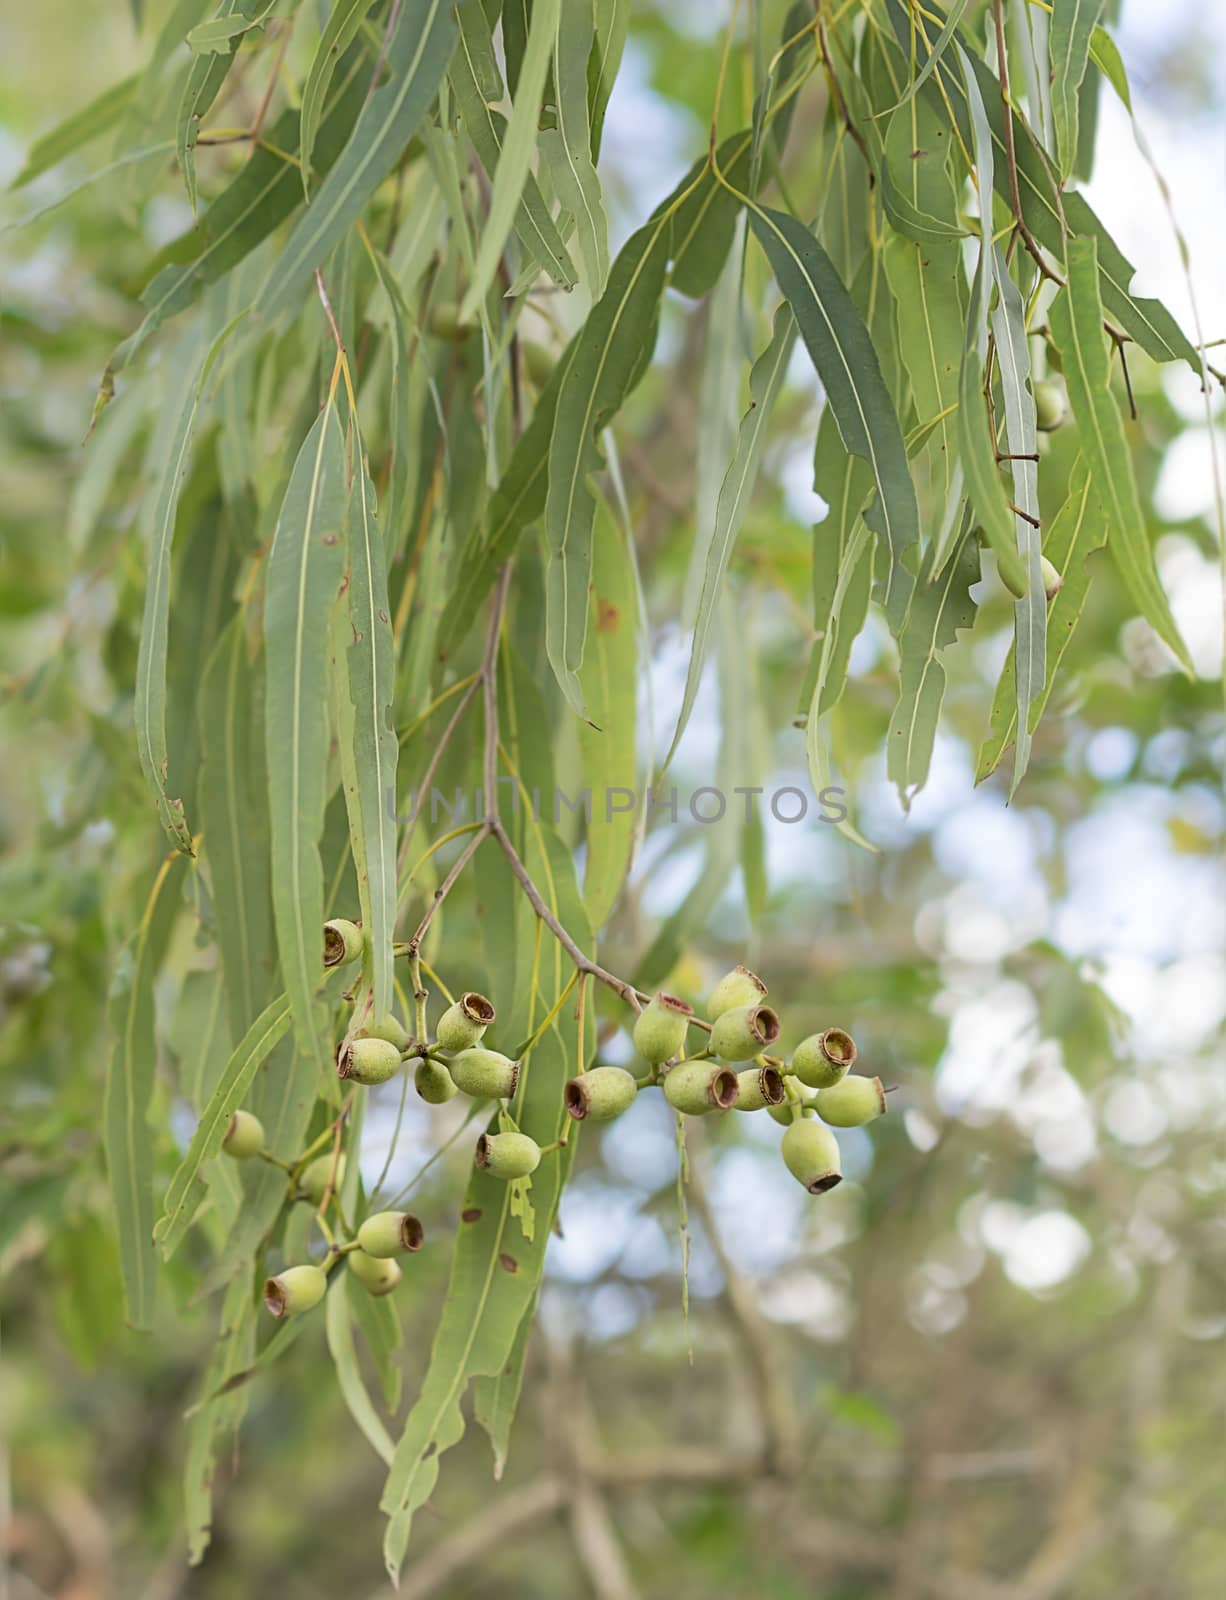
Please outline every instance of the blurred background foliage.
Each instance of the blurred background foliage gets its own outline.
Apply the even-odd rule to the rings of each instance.
[[[693,998],[738,959],[766,975],[790,1043],[829,1020],[846,1026],[894,1092],[890,1118],[845,1140],[848,1183],[813,1203],[782,1172],[773,1122],[731,1118],[691,1139],[686,1318],[673,1124],[656,1098],[582,1145],[550,1260],[509,1462],[495,1489],[486,1437],[471,1429],[422,1517],[401,1594],[797,1599],[1206,1600],[1222,1592],[1226,1298],[1223,1018],[1226,1013],[1219,584],[1196,382],[1134,358],[1139,421],[1128,430],[1161,569],[1201,676],[1189,682],[1130,608],[1104,558],[1021,791],[1008,808],[1001,776],[974,788],[976,753],[1009,634],[1007,597],[985,602],[972,648],[956,652],[929,786],[906,814],[885,779],[882,749],[894,695],[889,634],[870,619],[832,726],[835,765],[875,856],[818,824],[653,822],[601,959]],[[163,848],[134,759],[129,709],[143,577],[129,538],[141,453],[109,434],[119,476],[99,505],[80,445],[105,357],[132,325],[132,288],[149,254],[185,226],[185,200],[139,168],[2,237],[0,584],[3,766],[0,770],[0,1424],[0,1556],[13,1597],[382,1596],[378,1462],[329,1382],[322,1326],[252,1385],[248,1417],[219,1474],[213,1543],[202,1566],[188,1569],[181,1531],[185,1422],[216,1325],[216,1304],[198,1303],[191,1252],[175,1262],[153,1336],[125,1329],[98,1132],[111,952],[134,925]],[[812,635],[808,594],[817,390],[798,361],[774,423],[760,491],[737,551],[718,655],[672,774],[680,790],[711,783],[806,784],[802,734],[793,723]],[[655,744],[673,726],[687,655],[674,623],[694,520],[696,415],[708,314],[672,297],[655,366],[618,428],[649,612]],[[704,145],[719,66],[724,8],[635,0],[626,70],[611,105],[601,176],[620,238]],[[0,173],[15,173],[31,136],[132,64],[137,47],[126,7],[96,0],[47,0],[7,12],[0,89]],[[1222,17],[1174,6],[1160,40],[1134,0],[1117,20],[1143,123],[1220,131]],[[425,1368],[469,1154],[460,1142],[414,1192],[429,1240],[399,1297],[405,1395]],[[1125,243],[1165,224],[1119,118],[1099,128],[1105,219]],[[460,891],[444,911],[440,964],[452,985],[482,987],[481,921],[473,894]],[[455,1109],[410,1106],[394,1169],[407,1178],[456,1126]],[[378,1172],[397,1107],[392,1087],[373,1096],[365,1152]],[[1168,169],[1177,208],[1210,212],[1193,163]],[[24,196],[46,204],[100,163],[95,151]],[[169,1046],[157,1090],[172,1129],[181,1086]],[[793,144],[803,150],[824,110],[803,102]],[[612,1008],[603,1027],[607,1060],[629,1049]],[[1166,254],[1158,291],[1183,304]],[[749,767],[728,744],[731,729],[753,741]]]

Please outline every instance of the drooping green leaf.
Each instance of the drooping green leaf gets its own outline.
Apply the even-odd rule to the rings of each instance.
[[[549,459],[544,531],[549,552],[546,633],[549,662],[573,710],[584,715],[582,688],[577,675],[583,659],[587,622],[594,498],[587,478],[602,465],[597,437],[606,420],[616,412],[650,360],[654,347],[668,255],[669,223],[662,218],[639,229],[624,246],[612,268],[606,292],[593,309],[578,336],[558,392]]]
[[[1005,431],[1014,495],[1017,549],[1027,578],[1027,593],[1014,604],[1014,623],[1018,733],[1010,799],[1014,795],[1028,765],[1030,750],[1029,707],[1042,695],[1046,665],[1047,603],[1042,575],[1035,402],[1029,382],[1031,368],[1023,298],[998,251],[995,271],[1000,297],[991,317],[1005,413]]]
[[[1068,0],[1053,7],[1049,27],[1049,46],[1051,81],[1051,104],[1060,174],[1065,179],[1073,172],[1078,146],[1079,90],[1086,71],[1091,43],[1103,10],[1103,0]]]
[[[788,215],[756,206],[750,211],[750,223],[766,252],[826,392],[846,446],[868,462],[877,488],[876,500],[864,516],[883,541],[886,569],[882,582],[882,602],[894,628],[905,611],[919,536],[918,508],[901,429],[867,329],[827,255],[809,230]]]
[[[1141,506],[1119,406],[1110,384],[1110,368],[1099,288],[1097,249],[1094,239],[1070,239],[1067,254],[1067,283],[1053,301],[1049,315],[1093,492],[1105,511],[1111,533],[1110,548],[1126,586],[1141,615],[1150,623],[1190,675],[1195,671],[1160,584]]]
[[[193,228],[165,248],[154,263],[154,274],[140,297],[147,313],[139,326],[111,355],[110,370],[117,371],[129,364],[164,320],[190,306],[207,285],[220,279],[259,246],[296,209],[301,185],[295,165],[281,154],[297,144],[299,121],[296,110],[280,115],[231,184],[216,198]],[[334,107],[326,114],[314,146],[316,170],[329,171],[364,102],[356,53],[341,66]]]
[[[179,103],[176,124],[176,148],[193,214],[197,209],[197,183],[195,152],[201,122],[216,98],[232,64],[235,39],[227,36],[218,49],[196,56],[191,65]],[[261,0],[222,0],[213,25],[225,25],[234,20],[241,28],[255,13]]]
[[[843,694],[851,648],[866,620],[871,588],[871,545],[855,533],[873,486],[868,465],[845,448],[832,412],[827,409],[820,420],[814,458],[814,488],[829,505],[828,515],[814,527],[812,588],[814,625],[817,632],[813,668],[806,683],[802,709],[808,712],[815,703],[818,718],[831,711]]]
[[[158,874],[136,933],[125,947],[111,989],[107,1016],[114,1038],[107,1074],[103,1113],[104,1142],[117,1227],[127,1320],[136,1329],[151,1327],[156,1297],[157,1259],[152,1237],[154,1148],[149,1116],[157,1059],[154,1002],[154,980],[175,914],[181,855],[171,855]]]
[[[395,164],[430,106],[448,65],[455,38],[454,0],[404,0],[386,48],[385,66],[390,79],[366,99],[347,144],[328,173],[311,204],[299,218],[279,254],[256,303],[256,314],[269,321],[293,303],[313,268],[319,265],[356,219],[367,200]]]
[[[548,162],[557,196],[574,218],[579,256],[584,268],[584,282],[594,302],[603,292],[609,269],[607,229],[601,187],[592,158],[588,95],[588,68],[594,40],[593,10],[589,4],[561,4],[556,13],[554,48],[554,72],[557,126],[541,135],[542,150]]]
[[[1082,194],[1066,191],[1061,198],[1063,221],[1047,173],[1015,108],[1014,123],[1015,163],[1024,216],[1033,235],[1047,248],[1062,258],[1065,227],[1073,235],[1097,240],[1102,300],[1109,316],[1157,361],[1186,360],[1199,372],[1197,353],[1165,306],[1158,301],[1134,296],[1129,287],[1136,271],[1120,251]],[[1004,143],[1004,118],[999,79],[977,55],[970,58],[969,74],[953,70],[947,56],[934,71],[947,97],[963,139],[969,144],[973,138],[967,98],[969,77],[974,77],[984,104],[995,151],[994,186],[1007,205],[1011,200],[1011,185]],[[900,0],[885,0],[894,29],[905,51],[910,49],[912,39],[909,8]],[[927,53],[922,41],[916,41],[917,61],[922,63]]]
[[[636,834],[636,807],[625,800],[637,790],[636,746],[638,641],[636,584],[627,541],[604,501],[598,505],[591,592],[590,643],[581,673],[582,687],[594,726],[584,722],[578,731],[583,785],[592,795],[584,876],[584,900],[593,928],[603,926],[619,896],[629,868]]]
[[[262,687],[249,658],[246,618],[241,611],[231,622],[214,649],[202,679],[199,706],[202,752],[197,799],[203,835],[203,854],[208,869],[232,1039],[240,1038],[264,1005],[272,978],[273,956],[268,847],[267,799],[262,736]]]
[[[503,141],[471,279],[461,307],[461,318],[473,317],[488,292],[521,201],[525,183],[536,148],[541,100],[552,60],[556,31],[562,0],[535,0],[530,16],[527,40],[514,93],[512,112]]]
[[[829,605],[812,685],[805,724],[805,746],[810,780],[820,801],[832,785],[833,776],[822,726],[823,717],[840,695],[851,645],[867,609],[873,562],[873,547],[866,524],[858,517],[850,522],[842,515],[837,529],[839,562],[829,600]],[[875,849],[845,816],[836,825],[848,840],[868,850]],[[845,452],[849,463],[846,482],[870,476],[861,462],[851,466],[850,452]],[[835,538],[822,541],[835,548]]]
[[[1098,25],[1091,34],[1090,57],[1111,85],[1118,97],[1131,114],[1132,110],[1131,94],[1126,70],[1123,60],[1115,41],[1105,28]]]
[[[366,1291],[354,1283],[345,1271],[327,1294],[324,1319],[328,1346],[342,1397],[355,1423],[380,1458],[390,1465],[394,1452],[393,1441],[373,1405],[362,1378],[353,1333],[354,1314],[351,1308],[351,1297],[366,1296]]]
[[[352,42],[374,0],[335,0],[321,36],[303,87],[300,117],[299,152],[304,193],[309,202],[311,163],[328,89],[341,58]]]
[[[162,1216],[153,1231],[166,1259],[172,1255],[184,1237],[205,1193],[205,1184],[200,1175],[203,1164],[219,1154],[232,1114],[241,1107],[256,1072],[289,1030],[292,1018],[288,998],[281,995],[257,1018],[233,1052],[207,1105],[203,1110],[190,1145],[167,1190]]]
[[[134,74],[108,87],[80,110],[72,114],[32,143],[23,165],[10,185],[11,190],[20,189],[116,125],[132,103],[141,75]]]
[[[457,10],[461,30],[449,77],[467,131],[487,176],[493,177],[499,164],[506,124],[505,120],[488,102],[501,99],[502,87],[488,22],[480,0],[461,0]],[[577,278],[563,239],[553,219],[534,175],[529,171],[524,181],[522,197],[514,219],[514,229],[530,258],[563,287],[573,287]]]
[[[709,637],[719,595],[736,540],[748,509],[758,474],[774,404],[783,385],[796,337],[796,320],[786,303],[776,314],[771,340],[756,361],[750,376],[750,405],[740,423],[734,452],[721,486],[711,535],[695,542],[706,546],[706,557],[687,677],[676,728],[660,773],[666,772],[687,725],[696,698],[709,645]]]
[[[900,108],[910,103],[927,82],[954,37],[969,0],[954,0],[939,30],[929,44],[918,73],[911,80],[904,95],[897,103],[896,108]],[[917,29],[927,27],[927,21],[915,13],[912,20]]]
[[[402,1383],[402,1376],[399,1361],[403,1340],[399,1314],[394,1296],[372,1296],[364,1293],[350,1299],[350,1309],[361,1331],[382,1390],[387,1410],[394,1415],[399,1408]]]
[[[324,773],[328,739],[326,695],[326,645],[329,615],[343,575],[346,468],[344,437],[334,402],[330,399],[299,451],[278,520],[268,564],[264,612],[266,668],[266,750],[271,838],[271,882],[282,978],[290,1000],[300,1050],[318,1059],[321,1049],[313,1004],[322,973],[323,878],[318,847],[324,823]]]
[[[352,706],[353,756],[357,793],[350,814],[350,835],[371,956],[375,1016],[388,1013],[392,998],[392,936],[396,913],[396,831],[394,817],[398,745],[393,726],[394,664],[384,545],[376,519],[375,492],[364,456],[355,471],[348,512],[348,622],[351,640],[347,656],[348,690]]]
[[[975,606],[967,591],[979,578],[978,546],[968,531],[944,572],[932,582],[926,570],[917,585],[900,643],[901,663],[900,697],[889,722],[886,768],[905,808],[926,781],[947,678],[940,654],[954,640],[957,632],[974,624]]]
[[[183,801],[170,795],[166,730],[166,678],[172,545],[179,495],[187,469],[194,427],[207,378],[220,351],[241,317],[223,329],[209,347],[200,366],[188,381],[168,444],[167,458],[161,463],[158,489],[153,499],[148,533],[149,565],[136,674],[134,710],[137,744],[141,766],[158,810],[159,819],[171,845],[187,854],[194,854],[191,831],[186,820]]]
[[[594,5],[595,37],[588,65],[589,121],[591,133],[591,154],[593,162],[598,161],[607,106],[621,61],[628,30],[631,9],[630,0],[602,0],[602,4]]]
[[[193,1414],[188,1424],[186,1457],[184,1467],[184,1492],[189,1563],[194,1566],[201,1561],[210,1541],[213,1510],[213,1483],[219,1444],[226,1433],[235,1433],[246,1411],[250,1392],[243,1388],[218,1400],[208,1400],[233,1374],[250,1364],[255,1352],[256,1304],[248,1274],[242,1274],[232,1282],[223,1301],[218,1336],[205,1368],[201,1391],[206,1400]]]
[[[248,14],[222,15],[200,24],[187,33],[187,44],[196,54],[227,53],[236,48],[236,42],[246,33],[262,25],[280,0],[268,0],[260,10],[253,10]]]
[[[905,310],[898,320],[899,350],[910,380],[915,414],[920,423],[936,418],[928,449],[932,464],[932,491],[942,505],[949,499],[957,477],[956,412],[965,320],[961,248],[948,240],[921,245],[895,234],[888,238],[882,255],[893,298]]]
[[[1018,553],[1015,523],[998,469],[996,440],[989,419],[988,400],[984,387],[991,301],[997,280],[991,222],[991,198],[993,182],[993,146],[978,87],[967,68],[967,83],[972,112],[978,188],[985,211],[981,219],[981,240],[968,313],[958,392],[957,433],[967,492],[978,521],[996,557],[1001,578],[1014,596],[1023,597],[1027,590],[1027,570]],[[965,64],[966,58],[959,45],[958,54]]]
[[[1043,688],[1029,706],[1030,732],[1034,731],[1043,716],[1055,684],[1056,675],[1084,608],[1090,582],[1085,559],[1107,542],[1107,522],[1092,490],[1084,459],[1079,457],[1071,475],[1067,497],[1046,535],[1043,552],[1064,578],[1047,614],[1046,659]],[[977,784],[993,772],[1016,735],[1018,712],[1014,654],[1011,650],[997,685],[989,719],[989,728],[978,753],[975,778]]]

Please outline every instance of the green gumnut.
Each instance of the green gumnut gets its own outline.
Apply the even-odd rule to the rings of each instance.
[[[1058,568],[1047,557],[1043,556],[1040,561],[1041,573],[1045,596],[1049,602],[1053,600],[1064,584],[1065,580]]]
[[[521,340],[519,345],[520,355],[526,375],[529,381],[538,391],[544,388],[548,382],[556,365],[556,356],[544,346],[531,340]]]
[[[234,1159],[249,1159],[258,1155],[263,1148],[265,1135],[263,1125],[256,1116],[243,1110],[236,1110],[232,1116],[222,1143],[222,1150]]]
[[[279,1319],[309,1311],[323,1298],[327,1288],[327,1277],[320,1268],[310,1263],[288,1268],[278,1275],[266,1279],[263,1290],[264,1304],[273,1317]]]
[[[564,1090],[564,1102],[567,1113],[576,1121],[589,1120],[600,1122],[614,1119],[627,1110],[637,1094],[637,1086],[633,1077],[627,1070],[614,1066],[600,1066],[567,1081]]]
[[[885,1094],[879,1077],[849,1076],[831,1088],[820,1090],[816,1100],[817,1112],[824,1122],[837,1127],[856,1127],[865,1125],[883,1114],[886,1109]]]
[[[748,1068],[736,1074],[738,1087],[734,1109],[749,1112],[781,1106],[786,1097],[783,1078],[776,1068],[768,1066]]]
[[[389,1080],[401,1067],[400,1050],[384,1038],[358,1036],[348,1041],[342,1041],[337,1058],[337,1073],[340,1078],[368,1086],[378,1085]]]
[[[801,1084],[793,1077],[793,1083],[796,1088],[799,1106],[803,1115],[816,1115],[816,1091]],[[768,1114],[777,1122],[786,1127],[794,1120],[793,1112],[795,1103],[788,1097],[780,1105],[768,1107]]]
[[[365,946],[365,936],[361,927],[351,920],[340,918],[326,921],[323,928],[324,946],[323,965],[327,968],[348,964],[359,959],[363,954]]]
[[[476,324],[460,320],[458,304],[451,302],[441,302],[429,315],[427,324],[429,333],[434,337],[448,342],[459,343],[464,341],[476,331]]]
[[[845,1030],[832,1028],[806,1038],[796,1048],[792,1055],[791,1066],[792,1073],[810,1088],[819,1089],[830,1087],[842,1080],[854,1064],[858,1052],[854,1041]]]
[[[390,1293],[401,1282],[402,1270],[397,1260],[372,1257],[361,1249],[347,1253],[346,1259],[350,1273],[372,1296],[378,1297]]]
[[[725,1111],[737,1103],[739,1084],[737,1074],[715,1062],[695,1059],[681,1062],[671,1068],[661,1081],[666,1100],[677,1111],[687,1115],[703,1115],[716,1110]]]
[[[447,1068],[440,1063],[423,1058],[415,1069],[414,1080],[416,1091],[423,1100],[430,1104],[442,1104],[454,1097],[458,1089]]]
[[[496,1051],[480,1048],[469,1048],[455,1055],[449,1063],[450,1074],[457,1088],[465,1094],[478,1099],[508,1099],[513,1097],[519,1078],[521,1064]]]
[[[733,1008],[756,1005],[764,1000],[768,991],[765,983],[748,968],[738,965],[722,977],[711,992],[706,1009],[712,1022]]]
[[[321,1201],[333,1171],[334,1156],[331,1151],[310,1162],[297,1179],[299,1187],[308,1200],[317,1206]],[[344,1179],[347,1157],[342,1153],[337,1160],[333,1189],[334,1193],[339,1191]]]
[[[1036,410],[1036,427],[1041,432],[1050,432],[1056,430],[1065,422],[1067,415],[1067,405],[1064,390],[1059,384],[1044,380],[1036,383],[1033,390]]]
[[[836,1186],[842,1179],[840,1154],[836,1137],[816,1119],[803,1118],[788,1125],[782,1140],[781,1151],[788,1170],[810,1193],[817,1194]]]
[[[398,1051],[403,1052],[412,1042],[412,1037],[399,1018],[390,1013],[377,1023],[372,1022],[357,1030],[357,1037],[383,1040],[395,1046]]]
[[[519,1132],[510,1131],[496,1134],[483,1134],[478,1140],[475,1152],[475,1164],[479,1169],[500,1180],[510,1181],[530,1175],[538,1167],[541,1157],[541,1149],[535,1140]]]
[[[681,1053],[684,1047],[687,1028],[693,1014],[692,1009],[687,1003],[672,995],[661,993],[655,996],[637,1018],[633,1030],[633,1039],[636,1050],[650,1063],[657,1066]]]
[[[487,998],[475,992],[466,992],[442,1014],[438,1022],[435,1036],[438,1047],[450,1051],[462,1051],[475,1046],[495,1019],[495,1008]]]
[[[779,1038],[780,1022],[777,1014],[769,1007],[759,1004],[732,1007],[716,1019],[710,1037],[710,1048],[713,1054],[729,1061],[743,1061],[751,1059]]]
[[[424,1239],[424,1229],[419,1219],[410,1213],[386,1211],[371,1215],[360,1225],[357,1235],[358,1245],[367,1256],[379,1259],[388,1259],[404,1253],[414,1253],[421,1249]]]

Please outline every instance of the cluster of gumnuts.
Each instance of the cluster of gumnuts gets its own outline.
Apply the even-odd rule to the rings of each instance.
[[[781,1035],[780,1016],[765,1003],[767,985],[746,967],[737,966],[718,981],[706,1002],[710,1028],[707,1047],[694,1055],[685,1055],[687,1032],[696,1019],[689,1004],[669,994],[657,994],[640,1014],[632,1031],[636,1050],[651,1066],[645,1080],[617,1067],[597,1067],[566,1085],[566,1104],[571,1116],[604,1119],[624,1111],[639,1088],[657,1082],[669,1104],[682,1116],[706,1115],[713,1112],[765,1110],[786,1128],[780,1149],[787,1169],[808,1192],[818,1194],[835,1187],[842,1179],[840,1152],[832,1127],[862,1127],[885,1112],[885,1091],[879,1078],[851,1074],[858,1050],[849,1032],[833,1026],[802,1039],[788,1061],[766,1053]]]
[[[767,1053],[782,1031],[778,1014],[765,1003],[766,984],[747,968],[739,965],[719,980],[708,999],[709,1022],[698,1021],[689,1003],[666,993],[656,994],[636,1017],[632,1042],[648,1069],[639,1075],[621,1066],[598,1065],[570,1079],[564,1086],[564,1112],[576,1122],[608,1122],[626,1112],[641,1089],[657,1085],[679,1116],[765,1110],[786,1128],[780,1150],[789,1172],[812,1194],[823,1193],[842,1181],[840,1151],[832,1128],[864,1126],[886,1111],[886,1099],[880,1078],[851,1074],[858,1050],[849,1032],[833,1026],[803,1039],[787,1061]],[[414,1084],[421,1099],[440,1105],[460,1092],[476,1100],[508,1102],[516,1092],[522,1063],[484,1045],[485,1034],[495,1020],[495,1007],[485,996],[470,990],[451,1003],[436,1022],[433,1040],[416,1040],[394,1015],[369,1024],[340,1041],[335,1066],[340,1079],[363,1086],[383,1084],[415,1060]],[[324,1265],[293,1265],[265,1282],[264,1304],[277,1319],[309,1310],[322,1300],[331,1268],[341,1261],[371,1295],[389,1294],[401,1280],[399,1257],[422,1248],[423,1226],[412,1214],[386,1210],[365,1218],[352,1240],[332,1248]],[[475,1147],[475,1166],[492,1178],[508,1182],[529,1178],[549,1148],[513,1128],[481,1134]],[[320,1207],[344,1179],[345,1155],[332,1152],[288,1167],[294,1197]],[[231,1119],[221,1148],[235,1159],[269,1158],[259,1118],[239,1109]],[[364,933],[358,924],[337,918],[325,925],[325,965],[337,967],[362,958]],[[687,1035],[692,1026],[709,1029],[707,1047],[687,1055]]]

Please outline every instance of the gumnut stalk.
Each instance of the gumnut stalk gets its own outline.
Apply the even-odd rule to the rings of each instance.
[[[564,1102],[567,1113],[576,1121],[588,1120],[602,1122],[614,1119],[627,1110],[637,1094],[637,1087],[634,1077],[627,1071],[617,1066],[600,1066],[567,1081],[564,1090]]]
[[[477,1045],[495,1019],[495,1008],[487,998],[475,992],[467,992],[448,1008],[439,1019],[436,1030],[436,1041],[441,1050],[462,1051]]]
[[[357,1036],[351,1040],[341,1042],[337,1058],[337,1073],[339,1077],[367,1086],[373,1086],[388,1081],[401,1067],[400,1049],[385,1038]]]
[[[315,1205],[320,1204],[331,1177],[334,1193],[339,1190],[343,1182],[346,1166],[346,1158],[343,1153],[336,1159],[331,1151],[311,1161],[300,1175],[298,1181],[301,1192]]]
[[[816,1099],[817,1091],[802,1084],[793,1077],[792,1086],[796,1099],[786,1098],[780,1105],[768,1107],[768,1113],[772,1119],[786,1127],[795,1120],[794,1111],[798,1108],[802,1115],[816,1115]]]
[[[730,1061],[745,1061],[753,1058],[777,1040],[780,1033],[780,1022],[777,1014],[769,1007],[759,1004],[733,1007],[725,1012],[715,1021],[710,1038],[710,1048],[713,1054]]]
[[[794,1050],[791,1063],[792,1072],[804,1084],[814,1089],[821,1089],[833,1086],[842,1080],[854,1064],[858,1054],[855,1042],[845,1030],[832,1028],[806,1038]]]
[[[279,1275],[266,1279],[263,1291],[264,1304],[273,1317],[279,1319],[300,1314],[310,1310],[323,1298],[327,1288],[327,1277],[320,1268],[310,1263],[287,1268]]]
[[[515,1093],[521,1064],[496,1051],[480,1048],[469,1048],[455,1055],[449,1063],[450,1074],[457,1088],[471,1097],[481,1099],[508,1099]]]
[[[536,1170],[541,1158],[541,1149],[535,1140],[519,1132],[509,1131],[501,1133],[481,1135],[476,1145],[475,1162],[477,1168],[500,1180],[511,1181],[528,1176]]]
[[[879,1077],[849,1076],[831,1088],[818,1091],[816,1103],[818,1114],[824,1122],[837,1127],[859,1127],[871,1122],[886,1111],[886,1101],[881,1081]]]
[[[390,1293],[401,1282],[402,1272],[399,1262],[393,1259],[375,1258],[359,1249],[348,1253],[347,1260],[349,1271],[372,1296],[378,1297]]]
[[[324,948],[323,962],[326,969],[347,964],[359,959],[363,954],[365,946],[365,937],[361,926],[347,919],[339,918],[326,921],[323,928]]]
[[[835,1187],[842,1179],[840,1154],[837,1140],[831,1131],[815,1119],[804,1118],[789,1125],[783,1136],[781,1151],[788,1170],[809,1193],[818,1194]]]
[[[406,1051],[412,1041],[411,1035],[399,1018],[390,1013],[378,1022],[369,1022],[357,1031],[357,1037],[378,1039],[391,1043],[400,1052]]]
[[[725,1112],[738,1102],[739,1086],[737,1074],[730,1069],[708,1060],[686,1060],[671,1068],[662,1081],[663,1092],[669,1104],[677,1111],[687,1115],[703,1115],[717,1110]]]
[[[1049,381],[1040,381],[1034,385],[1034,395],[1036,411],[1036,426],[1040,432],[1052,432],[1059,428],[1066,420],[1067,410],[1066,400],[1063,388],[1059,384]]]
[[[1045,555],[1040,561],[1041,575],[1046,598],[1049,602],[1054,599],[1064,585],[1065,579],[1057,567]]]
[[[264,1146],[264,1128],[259,1119],[252,1114],[243,1110],[236,1110],[232,1116],[222,1142],[222,1150],[234,1159],[248,1159],[258,1156]]]
[[[424,1229],[419,1219],[412,1214],[394,1211],[384,1211],[368,1217],[358,1228],[357,1241],[360,1248],[367,1256],[379,1259],[388,1259],[406,1253],[414,1253],[421,1249],[424,1239]]]
[[[747,1068],[736,1074],[738,1087],[735,1108],[739,1111],[750,1112],[781,1105],[786,1097],[783,1077],[776,1068],[769,1066]]]
[[[767,985],[755,974],[746,967],[738,965],[722,977],[711,992],[706,1008],[709,1018],[713,1021],[733,1008],[760,1004],[768,994]]]
[[[633,1039],[636,1050],[654,1067],[680,1054],[684,1048],[687,1029],[693,1010],[686,1002],[672,995],[661,993],[655,996],[637,1018],[633,1031]]]
[[[438,1062],[423,1058],[415,1068],[414,1083],[418,1095],[429,1104],[442,1104],[454,1097],[458,1089],[447,1067]]]

